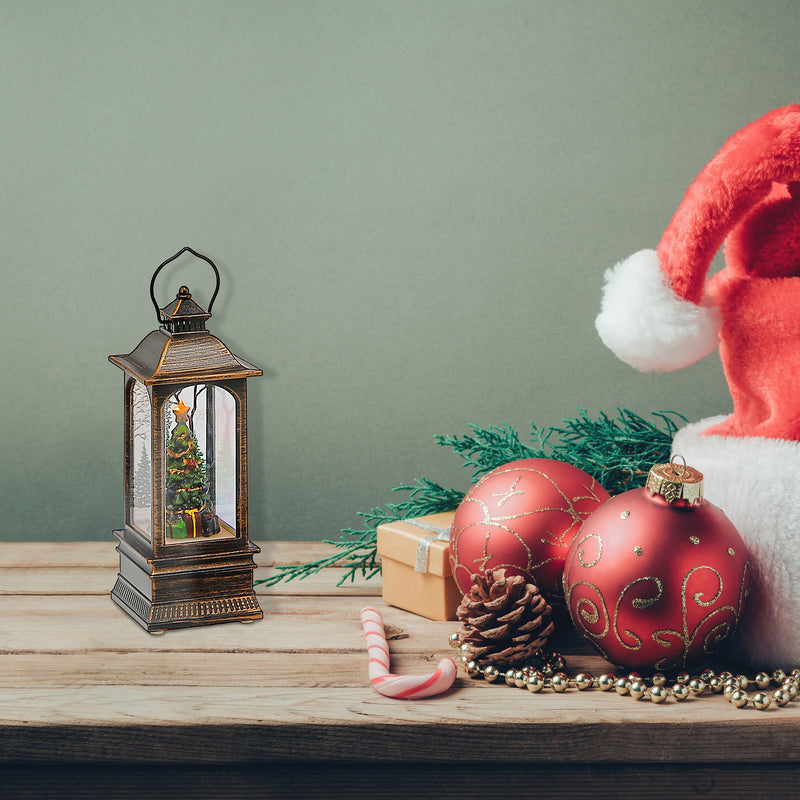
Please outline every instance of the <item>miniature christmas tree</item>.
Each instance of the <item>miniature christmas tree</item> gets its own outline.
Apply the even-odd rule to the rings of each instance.
[[[134,475],[134,505],[141,508],[150,508],[152,501],[152,490],[151,481],[152,469],[148,451],[143,448]]]
[[[210,505],[209,501],[204,458],[194,433],[189,426],[189,415],[190,407],[180,401],[173,411],[176,418],[176,424],[170,435],[166,450],[166,504],[169,535],[173,538],[195,537],[201,532],[201,513]]]

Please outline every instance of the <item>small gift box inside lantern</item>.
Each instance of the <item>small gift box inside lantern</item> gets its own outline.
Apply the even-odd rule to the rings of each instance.
[[[211,260],[187,247],[159,265],[151,279],[150,294],[161,327],[147,335],[130,354],[108,357],[124,371],[125,436],[124,441],[124,528],[113,532],[119,541],[120,571],[111,595],[114,601],[147,631],[155,631],[233,621],[250,622],[263,616],[253,589],[254,554],[260,549],[248,540],[247,493],[246,378],[261,375],[263,371],[233,354],[205,325],[219,289],[219,272]],[[173,303],[160,309],[154,295],[155,280],[161,269],[187,251],[211,265],[217,282],[207,312],[194,301],[188,288],[182,285]]]
[[[449,563],[449,540],[454,511],[381,524],[377,529],[377,551],[382,560],[382,596],[386,603],[434,620],[456,620],[456,612],[462,596],[452,576]]]

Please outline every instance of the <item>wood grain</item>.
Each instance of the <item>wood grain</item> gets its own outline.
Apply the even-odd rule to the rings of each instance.
[[[454,784],[470,786],[470,793],[514,795],[531,781],[547,783],[560,796],[626,797],[721,796],[792,796],[800,763],[800,701],[762,713],[737,710],[716,696],[656,705],[597,691],[538,694],[461,677],[447,694],[421,701],[394,701],[371,689],[359,612],[366,603],[377,605],[385,618],[393,671],[423,675],[451,651],[446,640],[456,624],[428,620],[381,603],[379,579],[336,587],[341,571],[333,566],[308,579],[258,591],[265,618],[253,624],[219,625],[149,636],[118,610],[108,596],[117,570],[113,543],[45,544],[0,543],[0,763],[3,767],[3,798],[48,796],[56,789],[65,797],[81,775],[81,797],[207,797],[208,781],[228,782],[244,797],[449,797]],[[569,671],[608,672],[610,666],[569,634],[555,644],[566,653]],[[262,564],[304,562],[327,550],[316,543],[269,543]],[[371,791],[352,776],[383,783]],[[155,789],[142,775],[158,776],[162,794]]]
[[[327,800],[341,797],[350,800],[407,800],[411,798],[538,798],[583,798],[594,800],[702,798],[706,800],[752,800],[756,798],[796,798],[797,772],[789,765],[678,765],[644,762],[633,765],[515,764],[480,762],[480,769],[470,770],[463,761],[451,764],[419,764],[408,770],[397,764],[336,762],[307,762],[301,770],[274,763],[237,765],[236,769],[218,765],[193,765],[189,770],[158,765],[94,765],[91,770],[75,765],[46,765],[31,773],[30,768],[10,766],[3,769],[3,800],[28,800],[45,797],[72,797],[123,800],[162,800],[166,798],[189,797],[193,800]],[[80,787],[78,792],[62,795],[63,787]]]
[[[81,568],[100,567],[117,567],[118,561],[114,540],[109,537],[109,542],[0,542],[0,551],[3,567],[16,568],[50,567],[59,568],[72,566]],[[262,552],[255,558],[258,565],[273,566],[277,564],[303,564],[335,554],[335,548],[322,542],[314,541],[302,542],[256,541]]]
[[[10,567],[0,567],[0,595],[30,595],[35,594],[54,595],[108,595],[115,582],[118,570],[118,565],[85,567],[78,565],[70,565],[56,568],[52,566]],[[380,580],[366,580],[360,576],[336,586],[344,571],[337,567],[326,568],[317,574],[268,587],[258,583],[275,575],[278,571],[272,566],[260,566],[255,570],[256,592],[260,595],[320,595],[334,592],[339,595],[364,596],[381,596]]]

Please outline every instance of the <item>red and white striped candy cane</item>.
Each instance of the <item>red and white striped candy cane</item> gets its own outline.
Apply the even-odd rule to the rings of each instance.
[[[374,607],[366,607],[361,610],[360,615],[369,657],[369,675],[372,686],[380,693],[386,696],[399,699],[416,699],[435,695],[445,691],[451,687],[456,677],[457,669],[454,659],[448,657],[441,660],[434,672],[423,676],[400,676],[389,672],[389,652],[382,617]]]

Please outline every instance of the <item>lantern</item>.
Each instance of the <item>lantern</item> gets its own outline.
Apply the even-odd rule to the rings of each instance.
[[[187,246],[157,267],[150,283],[150,295],[161,327],[147,335],[129,355],[109,356],[109,360],[124,371],[124,527],[117,531],[120,572],[110,597],[147,631],[260,619],[263,615],[253,589],[254,554],[260,549],[248,540],[247,493],[246,380],[263,372],[236,356],[205,327],[220,286],[219,272],[211,260]],[[217,281],[207,312],[198,305],[186,286],[181,286],[174,301],[160,309],[154,294],[155,279],[163,267],[187,251],[210,265]]]

